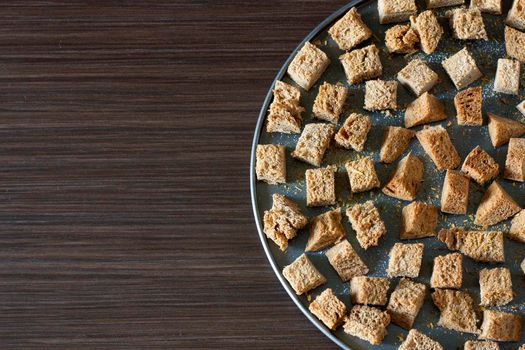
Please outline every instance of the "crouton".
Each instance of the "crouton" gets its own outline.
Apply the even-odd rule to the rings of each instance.
[[[350,186],[352,193],[357,193],[371,190],[371,189],[379,187],[380,183],[375,170],[374,165],[372,158],[368,157],[364,157],[358,160],[347,162],[345,166],[349,176]]]
[[[338,145],[347,149],[353,149],[360,152],[364,150],[364,145],[366,141],[368,133],[372,125],[369,117],[365,115],[356,113],[351,113],[346,120],[335,136],[335,140]]]
[[[454,38],[462,40],[488,40],[488,38],[482,16],[481,11],[475,7],[473,8],[457,8],[447,11],[446,15],[449,19]]]
[[[328,32],[332,38],[342,50],[350,50],[360,43],[368,39],[372,36],[372,32],[363,21],[356,8],[352,7],[349,11],[330,28]]]
[[[511,217],[518,213],[521,209],[520,207],[504,189],[495,180],[488,188],[482,198],[475,215],[474,224],[482,226],[487,226],[494,225]]]
[[[385,130],[382,141],[380,151],[380,161],[384,163],[391,163],[401,156],[408,147],[412,139],[415,135],[414,131],[400,127],[392,126],[388,126]]]
[[[312,111],[315,118],[328,121],[332,123],[337,124],[339,117],[341,113],[348,94],[348,89],[341,85],[335,85],[325,82],[319,87],[318,94],[314,102]]]
[[[438,234],[438,239],[446,244],[450,250],[458,250],[465,255],[477,261],[483,262],[496,263],[505,262],[503,233],[495,231],[468,231],[455,228],[453,229],[441,229]]]
[[[429,10],[421,12],[418,16],[410,16],[411,25],[417,32],[421,45],[422,50],[427,54],[431,54],[435,51],[444,32],[436,17],[432,11]]]
[[[433,122],[446,119],[448,117],[445,113],[444,105],[434,96],[426,92],[408,105],[405,112],[405,127],[408,128],[419,125]]]
[[[454,104],[456,109],[457,115],[457,121],[458,125],[462,125],[479,126],[483,124],[482,109],[482,91],[480,86],[479,86],[466,89],[457,93],[454,99]]]
[[[372,111],[380,110],[397,109],[397,88],[398,84],[396,81],[370,80],[365,83],[365,90],[364,109]]]
[[[296,236],[298,230],[303,228],[308,222],[307,217],[302,214],[297,203],[281,194],[273,194],[273,204],[271,209],[264,212],[264,216],[263,220],[264,226],[263,230],[267,237],[276,243],[283,252],[288,248],[288,241],[292,239]]]
[[[422,333],[415,329],[411,329],[409,332],[407,337],[399,347],[398,350],[444,350],[440,343],[434,340],[428,336]]]
[[[479,334],[479,330],[477,327],[478,320],[473,299],[467,292],[447,289],[436,289],[432,295],[432,300],[441,313],[438,325],[448,329],[454,330],[460,332]]]
[[[283,269],[283,275],[287,280],[298,296],[299,295],[303,294],[327,282],[325,277],[320,273],[304,253],[293,262]]]
[[[508,236],[513,240],[518,242],[525,243],[525,210],[522,210],[512,219],[511,226]]]
[[[325,254],[328,260],[340,277],[343,282],[349,281],[356,276],[361,276],[367,274],[369,270],[366,265],[355,251],[351,245],[347,240],[343,240],[332,247]]]
[[[419,43],[419,37],[415,29],[412,28],[408,25],[395,25],[387,30],[385,33],[385,44],[387,48],[388,52],[392,53],[405,54],[412,53],[417,51],[416,45]]]
[[[490,341],[472,341],[470,340],[466,342],[464,346],[464,350],[500,350],[498,343]]]
[[[352,308],[344,326],[345,333],[352,335],[369,342],[374,345],[379,345],[387,334],[387,327],[390,322],[390,317],[387,312],[382,311],[379,309],[374,307],[361,305],[357,305]]]
[[[269,144],[267,145],[257,145],[256,152],[256,175],[258,180],[261,180],[273,185],[286,182],[286,167],[285,146]]]
[[[478,145],[467,155],[465,159],[461,168],[461,171],[472,179],[480,185],[484,185],[488,181],[496,178],[499,173],[499,166],[493,158]]]
[[[339,326],[343,324],[347,311],[345,304],[333,293],[332,289],[328,288],[321,293],[309,306],[310,312],[323,322],[329,329],[334,330]]]
[[[525,116],[525,100],[521,102],[515,107]]]
[[[461,160],[458,153],[453,145],[448,133],[447,130],[440,125],[430,127],[426,125],[423,129],[416,133],[416,136],[424,150],[430,157],[440,172],[447,169],[453,169],[459,166]]]
[[[520,61],[525,63],[525,50],[523,49],[525,46],[525,33],[510,27],[506,26],[505,29],[505,44],[507,55]]]
[[[427,9],[428,8],[435,8],[453,6],[457,5],[461,5],[465,3],[465,0],[426,0]]]
[[[307,169],[305,173],[307,191],[306,194],[307,206],[311,207],[316,206],[326,206],[335,204],[336,200],[334,166],[329,166],[325,168]]]
[[[520,266],[523,272],[525,273],[525,259],[524,259],[521,264]]]
[[[312,123],[306,125],[296,145],[295,150],[290,154],[295,158],[315,166],[320,166],[324,155],[329,146],[335,131],[335,126],[330,124],[317,123]]]
[[[520,82],[520,62],[512,59],[498,59],[497,70],[495,78],[494,87],[494,91],[502,93],[514,95],[518,95],[519,88]]]
[[[525,133],[525,124],[514,120],[502,117],[496,115],[491,113],[487,113],[489,119],[488,128],[490,138],[492,143],[495,148],[502,145],[508,143],[511,138],[515,138],[519,137]]]
[[[386,228],[384,223],[380,216],[379,212],[372,201],[368,201],[363,204],[357,204],[348,209],[346,213],[353,228],[356,233],[356,237],[361,247],[366,250],[370,247],[379,245],[379,240],[386,232]]]
[[[525,4],[524,0],[514,0],[511,8],[507,15],[505,23],[510,26],[520,30],[525,30]]]
[[[401,277],[399,276],[415,278],[418,277],[420,271],[423,255],[424,246],[422,243],[412,244],[395,243],[389,254],[390,259],[388,264],[387,273],[389,277]]]
[[[432,288],[444,288],[459,289],[462,285],[463,275],[462,268],[463,256],[459,253],[451,253],[449,254],[435,257],[434,262],[433,270],[430,283]]]
[[[512,283],[510,270],[507,268],[495,268],[491,269],[482,269],[479,274],[479,278],[481,301],[481,305],[486,306],[498,306],[505,305],[511,302],[513,298]]]
[[[414,200],[419,189],[422,181],[424,169],[423,164],[420,159],[410,153],[400,161],[390,179],[382,190],[384,194],[402,200],[410,201]]]
[[[481,327],[480,339],[484,339],[498,341],[519,341],[522,333],[522,319],[519,315],[493,310],[485,309],[483,312],[483,321]]]
[[[420,59],[414,59],[406,65],[403,69],[398,72],[397,77],[400,83],[404,85],[413,93],[418,96],[429,90],[438,83],[439,77],[434,71],[430,69],[424,61]]]
[[[505,164],[504,177],[510,180],[524,182],[525,180],[525,139],[521,138],[510,138],[509,143]]]
[[[330,63],[330,60],[326,54],[319,48],[309,42],[306,42],[296,55],[290,64],[287,70],[288,75],[300,86],[304,89],[308,91],[322,75]]]
[[[357,84],[363,81],[379,77],[382,73],[382,64],[379,55],[379,49],[374,45],[370,45],[363,48],[354,50],[346,53],[339,57],[344,69],[349,84]]]
[[[398,22],[403,22],[409,20],[410,16],[417,14],[417,8],[415,0],[378,0],[378,10],[381,24],[384,24]]]
[[[388,278],[374,277],[359,276],[354,278],[351,280],[350,293],[350,297],[353,304],[375,305],[382,306],[386,305],[387,301],[387,293],[390,285],[390,281]]]
[[[342,217],[340,208],[337,208],[326,212],[315,217],[311,220],[309,237],[304,251],[315,251],[320,250],[339,241],[344,238],[345,232],[341,222]]]
[[[402,278],[392,293],[387,307],[387,311],[389,314],[393,323],[405,329],[409,329],[412,328],[414,322],[423,304],[426,292],[426,287],[424,284],[413,282],[406,278]]]
[[[500,0],[471,0],[470,7],[479,9],[481,12],[488,13],[496,15],[501,15],[502,13],[502,1]]]
[[[462,173],[452,170],[447,170],[444,181],[441,197],[441,211],[445,213],[454,214],[466,214],[467,212],[469,188],[469,179],[461,174]]]
[[[266,123],[266,131],[269,133],[277,132],[286,133],[300,133],[302,118],[302,113],[304,112],[304,108],[300,106],[300,90],[288,84],[281,81],[276,81],[273,91],[274,99],[270,107]]]
[[[458,90],[463,89],[475,81],[482,77],[482,73],[478,68],[474,59],[469,52],[466,47],[443,61],[442,64],[444,68]]]
[[[438,212],[435,206],[418,201],[415,201],[404,207],[402,211],[401,226],[400,239],[404,240],[409,239],[414,239],[435,236],[435,228],[437,224],[438,216]]]

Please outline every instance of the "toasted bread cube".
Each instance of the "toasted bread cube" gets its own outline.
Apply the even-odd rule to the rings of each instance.
[[[434,71],[430,69],[424,61],[420,59],[415,59],[410,62],[397,74],[397,78],[401,84],[405,85],[411,92],[418,96],[429,90],[438,83],[439,77]]]
[[[267,145],[257,145],[256,152],[256,175],[258,180],[261,180],[273,185],[286,182],[286,167],[285,146],[269,144]]]
[[[350,297],[353,304],[375,305],[384,306],[388,302],[387,294],[390,284],[390,280],[387,278],[373,277],[359,276],[354,278],[351,280]]]
[[[364,150],[364,145],[366,141],[368,133],[372,125],[369,117],[365,115],[356,113],[351,113],[346,120],[335,136],[335,140],[338,145],[347,149],[353,149],[360,152]]]
[[[403,342],[398,349],[401,350],[444,350],[440,343],[434,340],[428,336],[422,333],[415,329],[411,329],[408,334],[407,338]]]
[[[343,240],[332,247],[325,254],[330,263],[340,277],[343,282],[349,281],[356,276],[361,276],[367,274],[369,270],[366,265],[355,251],[351,245],[347,240]]]
[[[306,195],[307,199],[307,206],[311,207],[316,206],[324,206],[336,204],[335,181],[334,166],[329,166],[325,168],[307,169],[305,173],[307,191]]]
[[[521,264],[520,266],[523,272],[525,273],[525,259],[524,259]]]
[[[379,345],[387,334],[387,327],[390,322],[390,317],[387,312],[382,311],[379,309],[374,307],[361,305],[357,305],[352,308],[345,324],[344,325],[344,329],[345,333],[352,335],[369,342],[374,345]]]
[[[513,298],[512,283],[510,270],[507,268],[495,268],[491,269],[483,269],[480,271],[479,278],[481,301],[481,305],[486,306],[498,306],[505,305],[511,302]]]
[[[342,216],[340,207],[326,212],[315,217],[311,220],[309,237],[304,251],[315,251],[320,250],[337,242],[344,238],[345,232],[341,222]]]
[[[419,189],[422,181],[424,169],[423,164],[420,159],[410,153],[400,161],[390,179],[382,190],[384,194],[402,200],[410,201],[414,200]]]
[[[364,109],[372,111],[378,110],[397,109],[397,88],[398,84],[397,81],[369,80],[365,84],[365,96]]]
[[[330,142],[335,132],[335,126],[330,124],[316,123],[312,123],[306,125],[296,145],[295,150],[290,154],[295,158],[315,166],[320,166],[324,155],[330,144]]]
[[[500,350],[498,343],[490,341],[472,341],[470,340],[466,342],[464,346],[464,350]]]
[[[507,55],[520,61],[525,63],[525,50],[523,49],[525,46],[525,33],[510,27],[506,26],[505,29],[505,44]]]
[[[465,3],[465,0],[426,0],[427,9],[428,8],[435,8],[453,6],[457,5],[461,5]]]
[[[288,241],[292,239],[296,236],[298,230],[306,226],[308,220],[301,212],[298,205],[295,202],[281,194],[273,194],[273,204],[271,209],[264,212],[264,216],[263,220],[264,226],[263,230],[267,237],[276,243],[283,252],[288,248]]]
[[[462,125],[479,126],[483,124],[482,109],[482,91],[480,86],[479,86],[466,89],[457,93],[454,99],[454,103],[457,113],[457,121],[458,125]]]
[[[299,295],[303,294],[327,282],[326,279],[316,268],[310,260],[304,253],[293,262],[283,269],[283,275],[287,280],[298,296]]]
[[[300,86],[304,89],[308,91],[322,75],[330,63],[330,60],[326,54],[319,48],[309,42],[306,42],[296,55],[290,64],[287,70],[288,75]]]
[[[489,119],[488,128],[490,138],[492,143],[495,148],[502,145],[508,143],[511,138],[516,138],[520,136],[525,133],[525,124],[514,120],[502,117],[496,115],[491,113],[487,113]]]
[[[417,16],[411,16],[410,19],[412,28],[413,28],[417,31],[421,45],[422,50],[427,54],[431,54],[435,51],[444,32],[436,17],[432,11],[428,10],[421,13]]]
[[[519,341],[522,334],[522,319],[519,315],[493,310],[484,309],[483,312],[483,322],[481,326],[481,330],[480,339],[484,339],[498,341]]]
[[[496,178],[499,173],[499,166],[495,160],[485,151],[478,145],[467,155],[460,170],[480,185],[484,185],[488,181]]]
[[[412,244],[395,243],[389,254],[390,259],[388,264],[387,273],[389,277],[401,277],[399,276],[415,278],[418,277],[420,271],[423,255],[424,246],[422,243]]]
[[[300,133],[302,118],[302,112],[304,112],[304,108],[300,106],[300,90],[288,84],[278,80],[275,84],[273,91],[274,99],[271,104],[267,118],[266,130],[270,133],[274,132],[289,133]]]
[[[462,40],[488,40],[488,38],[480,9],[473,7],[475,8],[458,8],[447,11],[446,15],[449,19],[454,38]]]
[[[494,87],[494,91],[502,93],[514,95],[518,95],[520,80],[520,62],[515,60],[509,59],[498,59],[497,70],[495,78]]]
[[[442,64],[444,68],[458,90],[463,89],[475,81],[482,77],[482,73],[478,68],[474,59],[469,52],[466,47],[443,61]]]
[[[432,122],[446,119],[447,117],[445,113],[444,105],[434,96],[426,92],[408,105],[405,112],[405,127],[408,128],[415,126]]]
[[[438,234],[438,239],[445,243],[450,250],[459,250],[465,255],[477,261],[493,263],[505,262],[503,233],[495,231],[467,231],[459,229],[442,229]]]
[[[381,146],[380,153],[380,161],[386,163],[391,163],[401,156],[408,147],[412,139],[415,135],[414,131],[400,127],[392,126],[388,126],[385,130]]]
[[[348,89],[341,85],[335,85],[325,82],[319,87],[319,91],[313,105],[313,114],[315,118],[328,121],[332,123],[337,124],[339,117],[341,113],[348,94]]]
[[[310,312],[323,322],[329,329],[334,330],[339,326],[343,324],[347,311],[345,304],[334,295],[332,289],[328,288],[321,293],[310,305],[309,308]]]
[[[520,207],[504,189],[495,180],[488,188],[482,198],[475,215],[474,224],[482,226],[487,226],[494,225],[511,217],[518,213],[521,209]]]
[[[351,190],[353,193],[357,193],[371,190],[371,189],[380,187],[380,183],[375,170],[374,165],[372,158],[368,157],[364,157],[358,160],[349,162],[345,164],[348,174],[350,183]]]
[[[454,169],[460,165],[461,160],[445,128],[440,125],[430,127],[426,125],[423,129],[416,133],[416,136],[424,150],[430,157],[440,172],[447,169]]]
[[[471,0],[470,7],[479,9],[481,12],[488,13],[496,15],[501,15],[502,11],[502,0]]]
[[[363,48],[354,50],[346,53],[339,57],[343,67],[349,84],[357,84],[363,81],[379,77],[382,73],[382,65],[379,54],[379,49],[373,44]]]
[[[508,236],[513,240],[517,241],[518,242],[525,243],[525,209],[523,210],[522,210],[512,219],[511,226]]]
[[[432,296],[433,301],[441,313],[438,325],[448,329],[454,330],[460,332],[479,334],[479,330],[477,327],[478,320],[473,299],[467,292],[447,289],[436,289]]]
[[[463,256],[459,253],[451,253],[443,256],[437,256],[434,260],[433,270],[430,283],[432,288],[448,288],[457,289],[461,288],[463,278],[462,267]]]
[[[525,100],[521,102],[515,107],[524,115],[525,115]]]
[[[520,30],[525,30],[525,4],[524,0],[514,0],[511,8],[507,16],[505,23],[510,26],[516,28]]]
[[[384,24],[398,22],[403,22],[409,20],[410,16],[417,14],[417,8],[415,0],[378,0],[378,10],[381,24]]]
[[[410,329],[412,326],[418,314],[420,309],[423,304],[426,292],[426,287],[424,284],[413,282],[406,278],[402,278],[392,293],[387,307],[387,311],[390,315],[392,322],[393,323],[405,329]]]
[[[521,138],[510,138],[509,143],[505,165],[504,175],[506,179],[523,182],[525,181],[525,139]]]
[[[356,237],[361,247],[365,249],[379,244],[379,240],[386,232],[386,228],[384,223],[380,216],[379,212],[372,201],[368,201],[363,204],[357,204],[348,209],[346,213],[353,228],[356,232]]]
[[[385,44],[389,53],[394,53],[404,54],[416,52],[417,50],[416,46],[419,42],[419,37],[415,29],[412,28],[408,25],[395,25],[387,30],[385,33]]]
[[[456,214],[466,214],[468,203],[469,183],[469,179],[461,174],[462,173],[452,170],[447,170],[444,181],[441,198],[441,211],[445,213]]]
[[[330,28],[328,32],[332,38],[342,50],[350,50],[360,43],[368,39],[372,36],[372,32],[362,20],[356,8],[352,7],[349,11]]]
[[[435,236],[435,229],[437,225],[438,215],[437,207],[419,201],[415,201],[404,207],[402,211],[400,239],[404,240],[409,239],[414,239]]]

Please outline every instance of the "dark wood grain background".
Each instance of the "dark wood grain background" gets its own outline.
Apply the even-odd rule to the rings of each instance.
[[[295,307],[273,274],[260,245],[252,216],[249,194],[249,150],[258,111],[270,83],[288,54],[312,28],[346,1],[293,0],[233,1],[49,1],[3,1],[0,10],[0,349],[171,349],[200,348],[245,349],[326,349],[335,348]]]

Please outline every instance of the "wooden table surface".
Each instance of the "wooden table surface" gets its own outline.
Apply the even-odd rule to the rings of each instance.
[[[346,1],[295,0],[273,1],[82,1],[5,1],[0,16],[0,156],[2,167],[0,186],[0,349],[296,349],[335,349],[334,345],[310,324],[285,293],[271,269],[260,244],[253,219],[249,195],[249,151],[258,112],[264,96],[283,61],[306,34]]]

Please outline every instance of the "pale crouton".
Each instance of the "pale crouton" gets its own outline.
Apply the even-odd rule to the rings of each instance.
[[[426,92],[408,105],[405,112],[405,116],[404,120],[406,129],[408,128],[419,125],[433,122],[446,119],[448,117],[445,113],[444,105],[434,96]]]
[[[507,15],[505,23],[510,26],[516,28],[520,30],[525,30],[525,0],[514,0],[511,8]]]
[[[441,211],[445,213],[454,214],[466,214],[467,212],[469,188],[469,179],[461,174],[462,173],[452,170],[447,170],[444,181],[441,197]]]
[[[457,93],[454,99],[454,104],[456,109],[457,115],[457,121],[458,125],[462,125],[479,126],[483,124],[482,109],[482,91],[480,86],[479,86],[466,89]]]
[[[471,0],[470,7],[479,9],[481,12],[488,13],[496,15],[500,15],[502,12],[502,0]]]
[[[525,100],[521,102],[515,107],[525,116]]]
[[[422,50],[427,54],[431,54],[435,51],[444,32],[436,17],[432,11],[428,10],[421,13],[417,16],[411,16],[410,19],[412,27],[417,31],[421,45]]]
[[[451,253],[449,254],[435,257],[434,262],[433,270],[430,283],[432,288],[446,288],[459,289],[462,285],[463,275],[462,268],[463,256],[459,253]]]
[[[475,81],[482,77],[482,73],[478,68],[474,59],[469,52],[466,47],[443,61],[442,64],[444,68],[458,90],[463,89]]]
[[[390,179],[382,190],[383,193],[389,196],[403,200],[410,201],[414,200],[419,189],[422,181],[424,169],[423,164],[420,159],[410,153],[400,161]]]
[[[447,169],[453,169],[459,166],[461,161],[459,155],[454,146],[446,129],[439,125],[430,127],[426,125],[423,129],[416,133],[416,136],[424,150],[430,157],[440,172]]]
[[[346,333],[364,340],[374,345],[379,345],[387,334],[387,327],[390,322],[390,317],[387,312],[386,312],[374,307],[361,305],[357,305],[352,308],[344,326],[344,331]]]
[[[399,276],[415,278],[418,277],[420,271],[423,255],[424,246],[422,243],[410,244],[395,243],[389,254],[389,262],[387,270],[388,277],[401,277]]]
[[[388,126],[385,130],[383,137],[381,146],[380,151],[380,161],[384,163],[391,163],[401,156],[408,147],[412,139],[415,135],[414,131],[400,127],[392,126]]]
[[[283,269],[283,275],[287,280],[298,296],[299,295],[303,294],[327,282],[325,277],[320,273],[304,253],[293,262]]]
[[[481,326],[481,330],[480,339],[484,339],[498,341],[519,341],[522,335],[522,319],[519,315],[493,310],[484,309],[483,312],[483,322]]]
[[[315,166],[320,166],[324,155],[329,146],[335,131],[335,126],[330,124],[318,123],[312,123],[306,125],[296,145],[295,150],[290,154],[295,158]]]
[[[489,119],[488,128],[489,134],[491,142],[495,148],[502,145],[508,143],[511,138],[515,138],[519,137],[525,133],[525,124],[518,121],[502,117],[496,115],[491,113],[487,113]]]
[[[413,93],[418,96],[429,90],[438,83],[439,77],[434,71],[430,69],[424,61],[420,59],[414,59],[406,65],[403,69],[398,72],[397,77],[400,83],[404,85]]]
[[[521,71],[520,66],[520,62],[512,59],[498,59],[497,68],[494,85],[494,91],[502,93],[514,95],[518,95],[519,88],[520,82],[520,75]]]
[[[517,241],[518,242],[525,243],[525,210],[522,210],[512,219],[511,226],[508,236],[513,240]]]
[[[402,278],[392,293],[387,307],[387,311],[389,314],[393,323],[405,329],[409,329],[412,328],[414,322],[423,304],[426,292],[426,287],[424,284],[413,282],[406,278]]]
[[[461,5],[465,3],[465,0],[426,0],[427,9],[428,8],[435,8],[453,6],[457,5]]]
[[[490,341],[472,341],[470,340],[466,342],[464,346],[464,350],[500,350],[498,343]]]
[[[465,159],[461,168],[461,171],[472,179],[480,185],[484,185],[488,181],[496,178],[499,173],[499,166],[493,158],[478,145],[467,155]]]
[[[435,206],[418,201],[415,201],[404,207],[402,211],[401,226],[400,239],[404,240],[409,239],[414,239],[435,236],[435,228],[437,224],[438,216],[438,212]]]
[[[428,336],[422,333],[415,329],[411,329],[409,332],[407,337],[399,347],[398,350],[444,350],[440,343],[434,340]]]
[[[518,213],[521,209],[520,207],[504,189],[500,184],[494,181],[488,188],[483,196],[476,212],[474,223],[481,226],[487,226],[494,225],[511,217]]]
[[[387,48],[388,52],[392,53],[405,54],[416,52],[417,50],[416,46],[419,42],[419,36],[415,29],[411,28],[410,25],[395,25],[387,30],[385,33],[385,44]]]
[[[304,108],[300,106],[300,90],[288,84],[278,80],[275,84],[273,91],[274,99],[270,107],[266,123],[266,131],[269,133],[277,132],[286,133],[300,133],[302,118],[302,112],[304,112]]]
[[[383,70],[379,55],[379,49],[374,45],[370,45],[363,48],[354,50],[346,53],[339,57],[344,69],[349,84],[356,84],[363,81],[379,77],[382,73]]]
[[[467,292],[447,289],[436,289],[434,293],[432,293],[432,299],[435,305],[437,306],[441,313],[438,323],[439,326],[460,332],[479,334],[479,330],[477,326],[478,319],[473,299]]]
[[[309,42],[306,42],[296,55],[290,64],[287,70],[288,75],[300,86],[304,89],[308,91],[322,75],[330,63],[330,60],[326,54],[319,48]]]
[[[256,152],[256,175],[258,180],[261,180],[273,185],[286,182],[286,167],[285,146],[269,144],[267,145],[257,145]]]
[[[364,157],[358,160],[347,162],[345,166],[348,173],[351,191],[353,193],[357,193],[371,190],[371,189],[380,187],[380,183],[375,170],[374,165],[372,158],[368,157]]]
[[[306,194],[307,206],[311,207],[316,206],[326,206],[335,204],[336,200],[334,166],[329,166],[325,168],[307,169],[305,173],[306,183]]]
[[[457,8],[452,10],[447,11],[446,15],[449,19],[454,38],[462,40],[488,40],[488,38],[482,16],[481,11],[477,8]]]
[[[524,259],[521,264],[520,266],[523,272],[525,273],[525,259]]]
[[[353,149],[360,152],[364,150],[364,145],[366,141],[368,133],[372,125],[369,117],[365,115],[356,113],[351,113],[346,120],[335,136],[335,140],[338,145],[347,149]]]
[[[312,111],[315,118],[328,121],[332,123],[337,124],[340,115],[343,109],[348,93],[348,89],[341,85],[335,85],[325,82],[319,87],[318,94],[314,102]]]
[[[390,280],[387,278],[373,277],[359,276],[354,278],[351,280],[350,293],[350,297],[353,304],[375,305],[382,306],[386,305],[387,301],[388,301],[387,294],[390,284]]]
[[[517,30],[513,28],[506,26],[505,29],[505,44],[507,55],[520,61],[525,63],[525,49],[524,51],[525,43],[525,33]]]
[[[365,249],[379,244],[379,240],[386,232],[386,228],[384,223],[380,216],[378,209],[374,205],[372,201],[368,201],[362,204],[357,204],[346,210],[346,213],[353,228],[356,233],[356,237],[361,247]]]
[[[480,293],[481,299],[481,305],[486,306],[498,306],[505,305],[511,302],[513,298],[512,283],[510,270],[507,268],[495,268],[491,269],[482,269],[479,274]]]
[[[343,240],[332,247],[325,254],[328,260],[340,277],[343,282],[350,281],[353,277],[360,276],[367,274],[369,270],[365,263],[361,259],[347,240]]]
[[[352,7],[349,11],[330,28],[328,32],[332,38],[342,50],[350,50],[360,43],[366,40],[372,36],[372,32],[362,20],[356,8]]]
[[[510,138],[509,143],[505,164],[504,177],[510,180],[524,182],[525,180],[525,138]]]
[[[332,289],[328,288],[321,293],[309,306],[310,312],[323,322],[329,329],[334,330],[339,326],[343,324],[347,311],[345,304],[334,295]]]
[[[491,231],[468,231],[460,229],[442,229],[438,234],[438,239],[445,243],[450,250],[458,250],[467,256],[477,261],[484,262],[497,263],[505,261],[503,234],[501,232]]]
[[[411,15],[415,15],[417,12],[417,8],[415,0],[378,0],[378,10],[381,24],[385,24],[390,23],[407,21]]]
[[[315,251],[320,250],[337,242],[344,238],[345,232],[341,222],[342,217],[340,208],[336,208],[336,209],[326,212],[315,217],[311,220],[310,227],[310,232],[306,246],[304,251]]]
[[[298,205],[295,202],[281,194],[273,194],[273,204],[271,209],[264,212],[264,216],[263,220],[264,226],[263,230],[267,237],[276,243],[283,252],[288,248],[288,241],[292,239],[296,236],[298,230],[306,226],[308,220],[301,212]]]
[[[398,84],[396,81],[370,80],[365,83],[365,90],[364,109],[372,111],[380,110],[397,109],[397,88]]]

